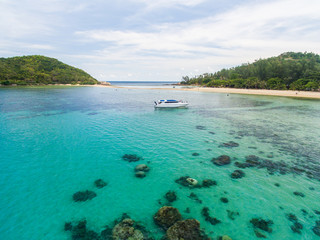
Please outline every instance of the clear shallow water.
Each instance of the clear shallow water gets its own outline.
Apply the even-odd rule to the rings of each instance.
[[[87,219],[88,228],[100,232],[105,225],[110,225],[125,212],[135,220],[141,221],[159,240],[163,234],[153,223],[152,216],[165,202],[164,195],[170,190],[175,190],[179,199],[171,204],[180,210],[184,218],[197,218],[201,225],[214,240],[217,236],[227,234],[235,240],[257,239],[250,220],[255,217],[273,220],[272,233],[263,233],[270,239],[319,239],[311,229],[320,218],[313,210],[320,210],[319,200],[320,194],[319,170],[320,150],[320,101],[285,98],[205,93],[138,89],[115,89],[88,87],[70,88],[0,88],[0,205],[2,209],[0,217],[0,239],[71,239],[70,234],[63,229],[65,222]],[[266,168],[242,168],[246,175],[243,179],[231,179],[230,174],[237,168],[233,162],[244,162],[247,155],[253,155],[276,162],[283,161],[287,169],[298,168],[306,171],[300,175],[292,171],[282,172],[276,166],[272,176]],[[184,99],[190,102],[190,109],[163,110],[153,110],[153,99],[170,98]],[[217,181],[218,185],[210,188],[190,189],[178,185],[174,180],[187,175],[200,180],[209,178]],[[75,192],[88,189],[97,192],[97,198],[81,203],[72,201],[72,196]],[[146,163],[152,168],[144,179],[134,177],[134,167],[140,163]],[[292,224],[286,216],[289,212],[296,215],[303,228],[301,234],[293,233],[290,228]],[[212,227],[200,214],[203,207],[209,207],[211,215],[223,222]],[[232,164],[220,167],[213,165],[210,160],[223,154],[229,155],[232,159]],[[121,157],[125,154],[137,154],[145,159],[135,163],[124,162]],[[100,189],[95,188],[93,182],[100,177],[109,183],[107,187]],[[231,148],[221,147],[221,144],[230,141],[238,143],[238,147]],[[195,193],[202,202],[201,204],[189,198],[191,192]],[[240,213],[234,220],[229,218],[227,210]],[[229,203],[221,203],[220,197],[228,197]],[[304,193],[305,197],[293,195],[295,191]],[[190,208],[190,213],[185,212],[185,208]],[[196,151],[200,156],[192,156]],[[203,126],[201,130],[195,126]]]

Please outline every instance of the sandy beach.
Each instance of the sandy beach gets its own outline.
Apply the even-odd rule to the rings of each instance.
[[[213,93],[239,94],[256,95],[274,96],[289,97],[301,98],[320,99],[320,92],[304,91],[279,90],[254,89],[248,89],[226,88],[209,88],[199,87],[165,88],[156,88],[148,87],[144,88],[126,87],[111,85],[94,85],[96,86],[113,88],[117,88],[140,89],[146,89],[163,90],[186,91],[193,91]]]

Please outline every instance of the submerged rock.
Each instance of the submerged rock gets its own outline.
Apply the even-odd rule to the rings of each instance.
[[[181,215],[178,209],[169,206],[165,206],[161,208],[160,208],[153,218],[155,223],[162,228],[166,230],[176,222],[182,219]]]
[[[200,154],[195,152],[195,153],[192,154],[192,156],[199,156]]]
[[[79,221],[77,225],[73,227],[72,232],[72,239],[75,240],[79,239],[83,239],[85,238],[87,233],[86,224],[87,224],[86,220],[82,220],[84,221]]]
[[[187,178],[186,181],[190,184],[188,185],[196,186],[198,183],[199,182],[195,179],[191,178]]]
[[[197,125],[196,128],[196,129],[201,130],[206,130],[206,127],[201,125]]]
[[[177,196],[175,192],[173,191],[169,191],[165,194],[165,198],[170,202],[173,202],[177,200]]]
[[[112,240],[112,231],[113,229],[107,226],[105,226],[105,229],[101,231],[101,240]]]
[[[198,185],[198,181],[195,179],[188,176],[182,176],[184,177],[180,177],[180,178],[175,180],[175,182],[183,186],[188,187],[200,187],[202,186]]]
[[[220,201],[224,203],[228,203],[229,202],[228,198],[224,197],[222,197],[221,196]]]
[[[296,191],[292,193],[294,194],[294,195],[302,197],[305,197],[305,194],[301,192]]]
[[[244,169],[245,168],[251,167],[252,166],[248,163],[235,162],[234,164],[236,167]]]
[[[135,173],[135,176],[139,178],[144,178],[146,175],[147,174],[143,171],[139,171]]]
[[[66,222],[64,226],[64,230],[67,231],[71,231],[73,227],[72,228],[72,223],[70,222]]]
[[[239,144],[233,141],[228,141],[230,142],[223,143],[219,146],[224,147],[230,148],[237,147],[239,146]]]
[[[209,179],[206,179],[202,181],[202,187],[207,187],[207,188],[211,186],[217,185],[217,182],[213,180]]]
[[[135,162],[143,159],[143,158],[135,154],[126,154],[122,156],[122,159],[125,161],[131,162]]]
[[[287,219],[292,222],[293,222],[293,225],[290,226],[291,230],[295,233],[301,234],[301,230],[303,229],[303,225],[299,222],[297,216],[291,213],[287,214],[286,215]]]
[[[286,217],[287,217],[289,221],[294,222],[298,221],[298,218],[296,217],[297,216],[291,213],[287,214]]]
[[[81,202],[85,201],[90,200],[97,196],[95,192],[87,190],[85,191],[81,191],[77,192],[74,194],[73,195],[73,200],[76,202]]]
[[[222,155],[217,158],[213,158],[211,161],[216,165],[221,166],[226,165],[231,163],[231,160],[229,156],[225,155]]]
[[[232,240],[232,238],[227,235],[226,235],[219,237],[219,240]]]
[[[195,219],[186,219],[188,220],[179,221],[177,222],[167,230],[166,235],[168,240],[181,240],[179,239],[188,240],[200,240],[204,239],[202,235],[201,236],[200,226],[200,222]]]
[[[214,217],[211,217],[209,213],[209,209],[208,207],[204,207],[201,212],[202,216],[204,216],[206,221],[208,221],[211,225],[215,225],[221,222],[221,221]]]
[[[194,200],[199,203],[201,204],[202,203],[202,199],[201,201],[196,194],[192,192],[191,192],[189,196],[188,197],[192,199],[193,200]]]
[[[73,227],[71,231],[72,237],[73,240],[88,240],[86,239],[95,240],[100,240],[100,238],[99,234],[91,230],[88,230],[86,224],[87,224],[86,220],[82,220],[84,221],[79,221],[78,224],[77,224]]]
[[[136,172],[143,171],[143,172],[147,172],[151,169],[145,164],[140,164],[136,166],[135,169]]]
[[[238,216],[239,216],[239,212],[235,212],[233,211],[227,210],[228,218],[232,220],[235,220],[235,217]]]
[[[261,218],[253,218],[250,220],[250,224],[251,222],[255,228],[258,228],[262,230],[270,233],[272,232],[272,228],[269,226],[273,225],[273,221],[269,220],[265,220]]]
[[[249,155],[245,157],[246,159],[246,161],[251,161],[258,162],[260,158],[258,156],[254,155]]]
[[[182,176],[184,177],[180,177],[180,178],[175,180],[175,182],[181,185],[186,187],[190,185],[187,181],[188,178],[191,178],[188,176]]]
[[[237,179],[241,178],[245,176],[245,173],[241,170],[236,170],[232,173],[231,174],[231,178],[236,179]]]
[[[95,181],[94,184],[97,188],[102,188],[108,185],[107,184],[107,183],[101,179],[99,179]]]
[[[316,221],[315,223],[316,223],[315,227],[314,225],[312,229],[315,234],[319,236],[320,236],[320,221]]]
[[[266,235],[262,234],[262,233],[255,229],[254,232],[256,236],[256,237],[261,238],[267,238]]]
[[[303,225],[301,223],[297,222],[296,222],[290,227],[293,232],[296,233],[301,234],[301,230],[303,229]]]

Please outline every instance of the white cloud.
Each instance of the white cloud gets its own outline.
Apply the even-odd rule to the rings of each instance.
[[[202,17],[195,20],[182,20],[187,18],[179,17],[179,22],[169,21],[167,17],[166,23],[150,20],[151,13],[157,13],[159,17],[163,11],[169,10],[173,13],[188,9],[190,13],[195,9],[201,11],[202,3],[213,4],[217,1],[199,0],[160,0],[156,1],[142,0],[121,0],[121,4],[111,3],[100,0],[94,0],[89,3],[83,0],[76,1],[50,0],[46,1],[34,0],[21,0],[17,1],[1,0],[0,5],[2,12],[0,16],[0,52],[7,55],[11,51],[23,54],[33,51],[47,53],[86,70],[97,77],[123,79],[129,78],[128,73],[133,74],[130,78],[140,80],[148,73],[152,73],[160,79],[174,77],[178,74],[185,75],[189,73],[195,74],[194,69],[198,69],[199,73],[218,70],[224,67],[229,67],[260,58],[274,56],[286,51],[305,51],[320,52],[320,16],[318,12],[320,5],[319,0],[284,0],[260,1],[248,0],[217,14],[209,13],[196,15]],[[100,21],[103,15],[111,14],[105,6],[111,6],[118,10],[130,2],[137,10],[127,12],[119,17],[120,22],[111,24]],[[155,74],[161,68],[160,75]],[[100,12],[99,6],[104,7]]]
[[[166,7],[166,8],[175,6],[177,5],[186,6],[190,7],[195,6],[206,1],[207,0],[157,0],[153,1],[147,0],[133,0],[131,1],[143,3],[147,6],[148,9],[161,8]]]
[[[112,45],[111,51],[117,51],[117,46],[121,52],[126,49],[130,52],[143,55],[148,53],[158,55],[164,57],[193,57],[213,54],[214,55],[231,55],[238,51],[244,50],[265,52],[265,50],[286,48],[290,47],[299,49],[307,43],[319,50],[319,47],[315,46],[318,41],[319,31],[308,33],[308,29],[317,27],[320,17],[316,11],[320,8],[320,3],[313,1],[319,8],[315,8],[312,4],[308,6],[300,1],[280,1],[251,6],[241,7],[226,13],[216,16],[185,23],[174,24],[164,24],[160,26],[155,26],[152,32],[123,31],[105,30],[97,30],[77,32],[77,35],[96,41],[104,41]],[[299,14],[293,14],[300,8]],[[288,9],[284,12],[282,9]]]
[[[130,63],[138,68],[143,68],[145,72],[154,71],[160,67],[171,76],[176,76],[177,72],[184,76],[189,72],[193,74],[198,74],[209,70],[216,71],[224,67],[229,67],[257,59],[277,55],[286,51],[307,51],[320,52],[318,41],[320,32],[319,28],[320,16],[317,11],[320,7],[318,1],[311,0],[306,4],[298,0],[282,0],[241,6],[224,13],[215,16],[182,23],[169,23],[155,26],[147,31],[94,30],[77,32],[76,35],[89,42],[105,43],[104,49],[96,52],[95,58],[104,59],[109,62],[114,62],[117,66],[126,68]],[[134,74],[138,77],[143,74]]]

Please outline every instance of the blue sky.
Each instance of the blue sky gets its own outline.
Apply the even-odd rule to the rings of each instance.
[[[278,55],[288,51],[295,51],[320,53],[320,0],[187,0],[67,0],[0,0],[0,57],[7,57],[38,54],[56,58],[68,64],[83,69],[100,81],[180,81],[182,76],[193,76],[239,65],[259,59]]]

